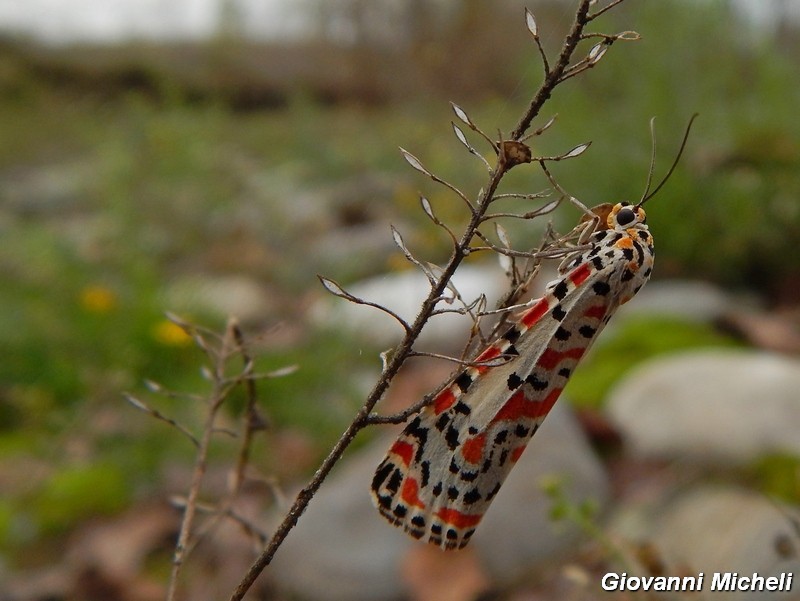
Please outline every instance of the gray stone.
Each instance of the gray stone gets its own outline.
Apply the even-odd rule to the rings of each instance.
[[[657,358],[639,367],[610,392],[607,412],[637,456],[662,458],[687,457],[704,463],[746,464],[766,453],[800,454],[800,361],[775,354],[753,351],[702,350]]]
[[[274,309],[268,289],[252,278],[240,275],[217,276],[197,275],[190,275],[179,278],[169,286],[165,294],[165,307],[169,310],[179,313],[187,311],[206,312],[223,317],[234,317],[246,322],[251,321],[256,322],[269,316]]]
[[[741,303],[733,300],[728,293],[710,283],[686,280],[661,280],[648,283],[636,296],[634,300],[620,308],[616,321],[622,316],[654,315],[675,317],[692,321],[708,322],[718,318],[735,308],[741,308]]]
[[[664,565],[664,575],[695,576],[703,572],[703,590],[685,594],[694,598],[712,601],[759,601],[769,599],[798,599],[798,584],[793,582],[793,593],[760,591],[735,592],[711,590],[715,573],[734,572],[749,578],[755,573],[765,577],[794,572],[794,580],[800,575],[800,561],[796,552],[799,543],[796,530],[791,521],[800,519],[798,508],[782,507],[760,494],[732,487],[719,487],[703,485],[649,507],[622,508],[609,528],[621,539],[643,541],[655,549],[657,559]],[[629,575],[647,576],[647,570],[639,565]],[[635,519],[631,513],[639,514]]]
[[[374,471],[397,432],[380,438],[358,453],[348,457],[325,484],[275,557],[272,574],[281,589],[302,599],[333,601],[383,601],[407,596],[400,573],[403,558],[413,545],[422,545],[385,521],[372,506],[368,492]],[[602,505],[609,495],[609,486],[601,464],[592,452],[574,418],[563,403],[556,407],[517,464],[492,505],[470,544],[496,581],[507,583],[540,560],[551,560],[555,554],[572,546],[580,534],[567,524],[553,523],[549,516],[551,501],[540,489],[544,478],[555,475],[563,477],[565,491],[572,502],[592,498]]]
[[[311,315],[315,322],[321,325],[333,325],[369,340],[377,347],[388,348],[399,343],[404,332],[395,320],[379,310],[351,303],[339,298],[324,297],[312,308]],[[380,304],[392,310],[409,323],[413,321],[430,289],[428,279],[416,269],[374,277],[345,287],[348,292],[360,298]],[[465,301],[469,303],[483,293],[487,294],[489,307],[493,307],[508,286],[508,280],[497,264],[479,265],[463,265],[456,273],[452,281]],[[428,322],[419,339],[419,348],[446,351],[464,343],[473,323],[467,316],[450,313],[436,316]],[[440,303],[439,308],[457,308],[464,305]]]

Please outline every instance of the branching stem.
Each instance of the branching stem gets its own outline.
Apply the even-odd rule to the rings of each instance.
[[[455,187],[428,173],[430,177],[448,187],[462,199],[470,210],[470,219],[445,266],[437,276],[413,323],[408,325],[403,340],[388,359],[379,379],[359,410],[306,486],[298,494],[289,510],[260,555],[251,566],[231,596],[231,601],[241,600],[261,573],[270,563],[274,555],[305,510],[327,476],[359,432],[368,425],[379,423],[398,423],[430,402],[435,395],[430,395],[408,410],[392,416],[379,416],[373,413],[374,407],[383,396],[404,363],[413,353],[412,348],[430,317],[435,314],[437,304],[443,296],[452,277],[466,256],[470,254],[472,241],[478,235],[478,228],[485,219],[490,205],[505,174],[514,166],[514,162],[505,156],[501,144],[496,165],[490,172],[488,182],[474,203]],[[544,80],[511,134],[510,140],[519,141],[526,133],[557,85],[561,83],[576,49],[583,36],[586,25],[595,17],[622,0],[616,0],[609,6],[590,16],[589,11],[591,0],[581,0],[559,56],[552,68],[546,63]],[[414,167],[424,172],[416,158],[407,156]]]

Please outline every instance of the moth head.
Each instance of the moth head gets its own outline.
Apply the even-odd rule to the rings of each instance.
[[[620,202],[613,206],[607,216],[607,229],[624,230],[641,225],[646,224],[646,214],[643,208],[638,205],[633,205],[627,202]]]

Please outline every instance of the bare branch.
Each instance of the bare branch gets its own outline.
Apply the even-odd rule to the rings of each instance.
[[[497,154],[498,149],[494,141],[479,128],[474,123],[463,108],[451,101],[451,106],[457,117],[474,131],[484,138]]]
[[[463,131],[453,122],[451,122],[454,132],[459,141],[466,147],[468,151],[482,161],[485,166],[490,173],[492,169],[490,164],[486,160],[475,148],[470,145]]]
[[[345,291],[339,284],[332,280],[323,276],[319,275],[317,277],[325,288],[331,293],[355,304],[370,306],[382,311],[395,319],[407,333],[411,330],[408,323],[396,313],[390,309],[380,304],[362,299],[351,294]]]
[[[610,10],[625,0],[612,0],[608,5],[601,9],[593,13],[588,16],[587,20],[590,21],[594,20],[606,12]]]
[[[535,42],[541,58],[543,66],[543,70],[545,74],[550,72],[549,62],[543,47],[541,41],[538,31],[538,25],[532,12],[526,7],[525,10],[526,25]]]
[[[454,247],[458,247],[458,240],[456,236],[449,226],[448,226],[435,215],[429,200],[424,195],[420,195],[420,202],[423,210],[428,217],[438,226],[444,229],[450,237]]]
[[[425,168],[419,159],[401,147],[400,150],[407,162],[416,170],[426,175],[435,182],[445,186],[456,194],[467,206],[472,214],[475,214],[476,209],[470,200],[466,196],[465,194],[453,185],[437,176]]]
[[[164,415],[157,410],[152,408],[129,393],[123,393],[123,397],[133,406],[157,419],[166,423],[174,428],[189,439],[194,446],[199,447],[199,442],[195,436],[190,431],[175,420]]]

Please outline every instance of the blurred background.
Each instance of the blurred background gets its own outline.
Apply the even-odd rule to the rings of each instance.
[[[459,199],[411,170],[396,149],[407,148],[432,171],[474,196],[487,179],[482,166],[452,137],[450,100],[458,103],[485,132],[510,132],[541,80],[541,63],[524,24],[522,0],[113,0],[0,0],[0,478],[0,599],[162,599],[179,514],[165,500],[187,489],[195,449],[177,433],[125,403],[122,392],[135,393],[196,432],[203,422],[203,403],[145,392],[146,379],[175,391],[204,394],[203,354],[165,312],[220,330],[233,314],[255,342],[259,371],[297,365],[297,373],[259,384],[259,399],[270,428],[254,445],[253,468],[272,484],[251,491],[253,512],[263,517],[310,474],[350,419],[380,370],[378,353],[400,338],[392,323],[374,326],[323,295],[315,273],[399,304],[416,299],[403,256],[392,243],[388,224],[398,227],[417,256],[441,264],[449,255],[448,242],[418,208],[422,190],[440,217],[457,230],[467,219]],[[669,166],[690,115],[699,112],[685,155],[668,184],[647,206],[657,251],[654,279],[575,377],[565,395],[580,438],[584,436],[602,482],[585,494],[603,510],[586,516],[551,486],[541,509],[562,508],[556,517],[650,543],[666,531],[709,533],[686,525],[699,514],[764,516],[764,541],[747,532],[728,547],[752,551],[728,562],[745,572],[767,547],[795,567],[799,527],[787,516],[800,501],[800,367],[800,59],[800,0],[666,0],[642,3],[630,0],[596,22],[601,32],[638,31],[642,41],[616,43],[595,69],[559,87],[534,127],[558,113],[556,124],[533,143],[534,153],[552,156],[591,139],[588,153],[552,167],[560,184],[587,205],[639,198],[645,185],[650,152],[649,119],[655,115],[658,140],[657,180]],[[497,586],[513,599],[560,598],[567,586],[589,596],[598,590],[594,574],[614,553],[575,556],[576,544],[556,543],[545,551],[570,553],[574,572],[540,568],[543,551],[531,551],[512,578],[481,561],[509,545],[477,549],[475,590]],[[251,550],[240,535],[238,563],[212,544],[198,550],[189,599],[223,598],[249,563]],[[403,575],[407,547],[395,547],[373,573],[389,590],[359,588],[336,597],[329,583],[319,585],[329,599],[431,598],[433,584]],[[527,0],[537,18],[544,48],[554,57],[574,15],[575,1]],[[388,400],[400,408],[436,386],[450,368],[418,364]],[[223,494],[236,443],[222,437],[214,449],[205,496],[210,502]],[[469,259],[477,291],[500,295],[503,279],[496,257]],[[541,192],[548,184],[534,168],[519,167],[505,180],[502,192]],[[315,598],[315,589],[268,576],[258,598]],[[504,223],[518,249],[537,247],[546,221]],[[431,346],[457,354],[469,325],[438,329]],[[697,566],[667,544],[654,558],[690,572]],[[552,217],[557,231],[568,232],[581,215],[565,205]],[[348,534],[301,538],[298,542],[340,550]],[[692,488],[679,507],[658,505],[682,486]],[[720,484],[706,496],[691,487],[694,478]],[[244,399],[234,394],[226,417],[234,424]],[[400,534],[381,524],[375,537],[400,541]],[[538,205],[517,200],[503,207],[524,212]],[[644,499],[654,514],[637,514]]]

